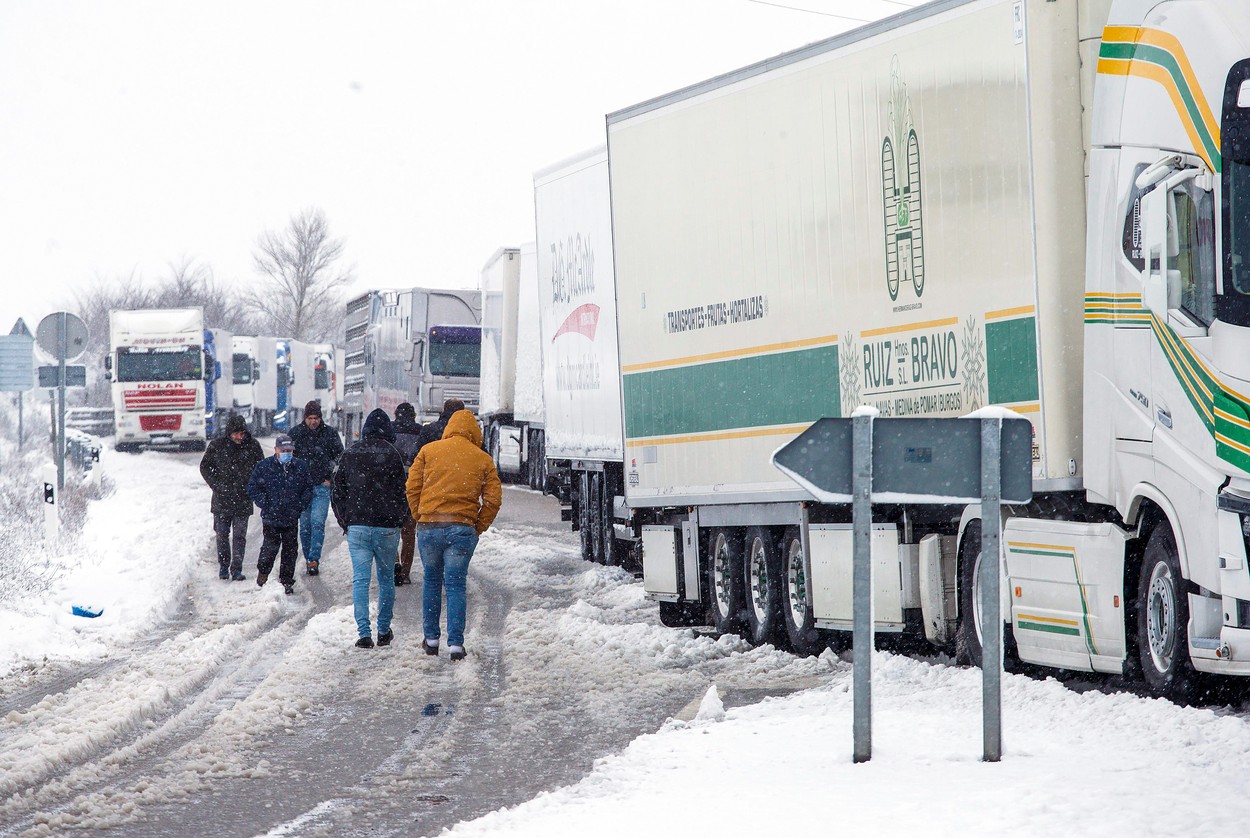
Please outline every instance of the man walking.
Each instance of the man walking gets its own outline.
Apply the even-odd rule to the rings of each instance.
[[[324,539],[325,524],[330,504],[331,477],[336,463],[344,449],[337,429],[324,424],[319,401],[313,400],[305,404],[303,421],[292,430],[290,435],[295,445],[294,457],[305,462],[314,483],[313,499],[299,518],[299,537],[309,577],[318,575]]]
[[[352,599],[358,631],[357,648],[374,647],[370,626],[369,593],[373,567],[377,569],[378,589],[377,646],[388,646],[394,637],[391,625],[394,596],[394,571],[401,527],[409,517],[404,494],[405,472],[401,455],[392,444],[395,438],[389,418],[382,409],[374,409],[362,425],[361,440],[351,446],[342,456],[333,477],[331,502],[337,522],[345,530],[353,567]]]
[[[415,419],[415,408],[411,403],[403,402],[396,407],[393,425],[395,437],[395,446],[401,455],[406,475],[420,447],[420,434],[422,427]],[[415,553],[416,527],[415,521],[410,517],[401,529],[399,559],[395,567],[395,586],[410,585],[410,575]]]
[[[200,464],[200,473],[212,492],[211,511],[213,515],[219,565],[219,578],[243,582],[242,564],[246,547],[247,526],[254,507],[247,493],[247,485],[254,466],[265,458],[260,444],[252,437],[242,416],[233,413],[227,421],[224,435],[210,442]]]
[[[293,594],[294,572],[298,552],[297,527],[302,513],[313,497],[314,485],[306,465],[300,460],[294,458],[294,444],[289,435],[281,434],[275,440],[274,456],[265,458],[254,467],[247,486],[247,494],[261,510],[264,537],[258,561],[257,586],[264,586],[272,569],[276,556],[281,553],[279,576],[287,595]]]
[[[438,655],[443,588],[447,589],[447,648],[453,661],[465,658],[466,587],[468,567],[480,535],[486,531],[502,506],[501,484],[492,458],[481,449],[482,437],[477,421],[468,410],[458,410],[449,417],[442,440],[422,446],[409,471],[406,486],[407,501],[417,525],[418,547],[423,566],[423,649],[430,655]]]

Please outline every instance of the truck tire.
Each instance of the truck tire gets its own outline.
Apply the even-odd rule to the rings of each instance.
[[[1151,531],[1144,553],[1138,587],[1136,637],[1143,679],[1154,693],[1182,703],[1192,701],[1198,689],[1200,679],[1191,662],[1188,649],[1188,585],[1181,575],[1175,538],[1168,523],[1162,522]]]
[[[982,640],[979,573],[981,557],[981,523],[975,520],[966,527],[960,546],[958,558],[958,622],[956,634],[956,661],[963,664],[982,667]],[[1002,615],[1005,623],[1002,638],[1003,666],[1005,671],[1013,671],[1019,667],[1018,651],[1010,623],[1010,612]],[[1002,584],[1008,584],[1004,578]]]
[[[742,626],[743,594],[743,564],[741,554],[741,541],[732,529],[716,528],[709,533],[707,572],[711,622],[716,631],[721,634],[738,633]]]
[[[775,539],[769,529],[764,527],[750,527],[745,532],[743,562],[745,586],[745,613],[748,640],[755,645],[778,644],[784,635],[781,622],[783,573],[781,559]]]
[[[591,541],[591,558],[594,563],[604,564],[602,507],[603,477],[602,472],[591,472],[589,476],[589,495],[587,500],[588,514],[588,528]]]
[[[783,576],[782,620],[791,648],[796,654],[805,656],[818,654],[825,646],[821,633],[815,626],[815,620],[812,608],[812,594],[803,556],[801,534],[798,527],[788,527],[784,532],[781,544],[781,560]]]
[[[599,502],[602,544],[601,555],[603,563],[608,566],[617,566],[620,562],[620,556],[616,543],[614,523],[614,511],[613,506],[615,490],[606,470],[601,476],[601,488]]]
[[[593,538],[591,529],[589,509],[590,487],[590,473],[581,470],[577,475],[577,491],[573,500],[578,526],[581,554],[583,561],[594,561],[592,545]]]

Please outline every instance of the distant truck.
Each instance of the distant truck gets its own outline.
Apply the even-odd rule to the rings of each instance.
[[[543,485],[561,501],[563,517],[579,532],[584,559],[618,565],[638,542],[629,526],[630,514],[624,503],[624,442],[616,328],[617,310],[607,152],[601,146],[536,172],[534,178],[538,302],[543,388],[544,426],[538,444],[546,464]]]
[[[1024,415],[1033,424],[1033,503],[1005,509],[1001,556],[981,556],[981,507],[898,502],[874,509],[874,617],[879,630],[910,633],[980,663],[979,565],[1001,565],[1005,655],[1033,665],[1141,676],[1152,692],[1182,698],[1194,695],[1205,673],[1250,676],[1250,37],[1250,5],[1240,0],[942,0],[611,114],[608,122],[629,506],[643,514],[644,587],[667,623],[707,619],[754,641],[814,651],[851,626],[849,504],[820,503],[773,467],[770,455],[823,416],[844,416],[867,404],[884,417],[954,417],[994,404]]]
[[[142,447],[176,447],[202,451],[206,445],[208,395],[215,369],[212,359],[205,352],[205,329],[202,309],[196,308],[115,310],[109,314],[109,353],[104,362],[110,380],[115,419],[115,450],[120,451],[137,451]]]
[[[272,427],[272,418],[277,406],[277,382],[276,339],[270,337],[234,336],[232,340],[232,399],[234,411],[245,418],[252,433],[257,435],[268,432]]]
[[[347,303],[343,433],[346,440],[358,438],[365,415],[379,407],[392,416],[396,405],[405,401],[414,405],[418,421],[427,422],[437,417],[446,398],[459,397],[475,414],[478,409],[481,331],[480,290],[413,288],[369,291]]]
[[[232,347],[233,335],[228,331],[217,328],[205,329],[205,355],[212,360],[211,384],[206,391],[206,431],[209,438],[219,435],[233,406],[233,360]]]
[[[538,490],[546,483],[545,457],[543,453],[544,422],[542,350],[539,322],[539,287],[535,245],[530,243],[517,248],[501,248],[488,260],[481,273],[482,307],[482,328],[479,418],[483,428],[484,443],[502,477],[521,481]]]
[[[313,344],[313,376],[314,398],[320,402],[325,420],[340,429],[343,420],[342,411],[343,366],[344,354],[341,348],[329,343]]]

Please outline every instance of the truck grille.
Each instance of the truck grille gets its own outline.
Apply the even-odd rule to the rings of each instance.
[[[128,411],[159,410],[173,410],[192,409],[196,407],[197,394],[195,389],[178,387],[179,388],[167,388],[124,391],[123,397],[124,409]]]

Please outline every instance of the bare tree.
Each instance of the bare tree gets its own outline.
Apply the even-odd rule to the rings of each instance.
[[[258,239],[254,265],[263,278],[248,294],[248,303],[259,316],[261,329],[281,336],[307,341],[332,341],[342,320],[345,288],[354,280],[351,269],[337,266],[344,249],[344,240],[331,238],[327,221],[321,209],[309,208],[290,218],[287,228],[281,232],[266,231]]]
[[[254,318],[248,305],[240,295],[222,287],[216,280],[210,265],[185,258],[179,262],[169,264],[169,273],[161,282],[154,296],[154,307],[167,308],[198,306],[204,310],[205,323],[208,327],[225,329],[235,334],[254,334]]]

